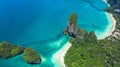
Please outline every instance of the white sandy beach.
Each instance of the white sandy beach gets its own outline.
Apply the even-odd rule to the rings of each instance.
[[[103,0],[109,7],[110,5],[106,2],[109,0]]]
[[[115,30],[116,25],[116,21],[114,17],[113,18],[113,14],[109,14],[112,22],[113,22],[113,24],[111,28],[112,32]]]
[[[116,21],[112,14],[106,12],[108,16],[108,19],[110,19],[109,22],[110,22],[105,31],[98,39],[103,39],[111,35],[112,35],[112,33],[115,29],[116,25]]]
[[[61,49],[54,54],[52,58],[52,62],[56,64],[55,67],[65,67],[64,60],[65,53],[66,53],[69,48],[70,48],[72,44],[68,42],[61,48],[63,49]],[[107,18],[112,20],[109,21],[113,23],[110,23],[110,26],[109,24],[106,30],[103,35],[102,35],[100,39],[104,39],[105,37],[110,36],[115,29],[116,24],[116,20],[114,18],[112,14],[106,13],[110,16]]]
[[[61,48],[63,49],[61,49],[53,55],[53,61],[52,59],[53,63],[57,64],[54,66],[56,67],[65,67],[64,60],[64,58],[65,54],[69,48],[70,48],[72,44],[68,42]],[[110,19],[109,22],[110,22],[105,31],[104,34],[101,35],[99,39],[103,39],[108,36],[112,35],[112,33],[115,29],[116,25],[116,21],[112,14],[106,12],[108,16],[108,19]],[[108,7],[109,5],[106,0],[103,0],[104,2],[108,4]],[[111,24],[111,22],[112,22],[112,23]]]
[[[107,13],[106,11],[107,16],[108,14],[108,19],[110,19],[109,22],[110,22],[105,31],[106,32],[100,33],[103,34],[99,36],[98,39],[103,39],[111,35],[112,35],[112,33],[115,29],[116,24],[116,20],[115,19],[111,13]],[[102,0],[109,6],[110,6],[107,2],[107,0]]]
[[[62,48],[53,55],[53,61],[52,59],[53,63],[57,64],[54,66],[56,67],[65,67],[64,60],[64,58],[65,54],[70,47],[71,47],[71,43],[67,42]]]

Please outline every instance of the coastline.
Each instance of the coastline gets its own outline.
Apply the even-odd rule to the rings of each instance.
[[[56,67],[66,67],[64,63],[64,57],[66,53],[71,46],[72,44],[68,41],[59,51],[55,53],[53,57],[54,59],[54,61],[52,62],[57,63],[55,66]],[[109,20],[109,24],[106,29],[102,37],[101,38],[103,39],[108,36],[112,35],[112,33],[116,28],[116,21],[113,15],[114,14],[108,13],[106,12],[107,15]]]
[[[110,6],[107,1],[109,0],[102,0],[109,6]]]
[[[55,67],[65,67],[64,61],[64,57],[69,48],[70,48],[72,44],[70,42],[69,44],[69,40],[61,49],[54,54],[52,58],[53,58],[52,61],[52,62],[56,64]],[[104,38],[109,36],[113,34],[111,33],[115,30],[116,26],[116,21],[113,15],[113,14],[106,12],[107,15],[110,23],[109,24],[106,29],[103,35],[100,35],[102,36],[98,39],[104,39]],[[107,4],[109,5],[107,6],[111,6],[107,3],[107,0],[102,0]]]
[[[109,20],[108,19],[109,23],[104,32],[100,34],[102,34],[99,38],[98,36],[99,41],[101,39],[103,39],[111,35],[112,35],[112,33],[115,29],[116,25],[116,21],[113,15],[113,14],[106,12],[105,12],[107,16],[107,20],[108,18]],[[110,6],[107,1],[108,0],[102,0],[109,6]]]
[[[64,61],[64,57],[66,53],[71,46],[73,44],[69,43],[69,40],[61,49],[54,54],[52,58],[52,62],[56,64],[55,67],[65,67]]]
[[[109,15],[111,19],[111,21],[113,24],[111,28],[112,29],[112,33],[115,29],[116,25],[116,21],[113,15],[114,14],[109,13]]]
[[[71,46],[73,44],[69,43],[69,40],[61,49],[54,54],[52,58],[52,62],[56,64],[55,67],[65,67],[64,61],[64,57],[66,53]],[[109,13],[106,12],[108,16],[109,22],[110,22],[105,31],[103,35],[102,35],[100,39],[103,39],[108,36],[112,35],[112,33],[115,29],[116,25],[116,21],[114,17],[113,18],[113,14]]]
[[[112,33],[115,29],[116,25],[116,21],[114,17],[113,18],[113,14],[109,13],[106,12],[107,16],[108,16],[109,22],[108,27],[107,25],[106,29],[102,35],[97,39],[100,39],[98,40],[103,39],[111,35],[112,35]]]

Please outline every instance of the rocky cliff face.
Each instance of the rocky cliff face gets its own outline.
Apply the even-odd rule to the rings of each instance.
[[[67,34],[72,37],[77,38],[84,39],[85,38],[89,38],[87,37],[92,38],[98,39],[97,38],[94,32],[93,31],[89,33],[86,32],[88,31],[86,31],[81,28],[80,29],[77,23],[77,14],[72,14],[69,19],[67,25],[67,29],[64,30],[64,33]]]
[[[78,26],[76,26],[70,21],[68,21],[66,33],[67,31],[68,35],[73,36],[71,37],[76,37],[77,32],[78,30]]]
[[[67,29],[65,30],[66,34],[70,35],[69,36],[83,39],[87,33],[86,31],[80,28],[79,27],[77,21],[77,17],[78,19],[77,14],[71,14],[71,15],[68,21],[67,25]]]

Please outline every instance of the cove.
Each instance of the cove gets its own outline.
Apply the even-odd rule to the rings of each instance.
[[[71,13],[77,13],[78,15],[78,20],[79,26],[83,28],[88,31],[95,31],[97,37],[101,36],[106,30],[109,25],[110,25],[111,21],[110,21],[108,16],[104,11],[103,9],[107,7],[107,5],[104,1],[100,0],[57,0],[0,0],[0,41],[4,41],[3,40],[11,42],[11,43],[21,45],[26,47],[30,47],[34,49],[42,55],[43,61],[41,64],[37,65],[30,65],[26,63],[26,62],[22,60],[22,55],[17,56],[9,59],[7,60],[0,59],[0,66],[3,67],[52,67],[55,65],[51,60],[53,59],[51,58],[54,54],[54,53],[61,49],[64,45],[64,44],[68,42],[69,38],[68,36],[62,34],[62,30],[66,27],[68,19]]]

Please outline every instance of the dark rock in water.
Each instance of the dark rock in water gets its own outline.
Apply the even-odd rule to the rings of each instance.
[[[30,48],[25,48],[25,49],[23,53],[23,59],[27,62],[31,64],[40,64],[41,60],[40,55],[34,50]]]
[[[17,55],[23,53],[24,47],[20,46],[22,47],[16,46],[18,45],[13,45],[9,43],[4,41],[5,42],[1,42],[0,45],[0,57],[6,59]]]

